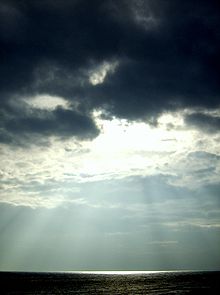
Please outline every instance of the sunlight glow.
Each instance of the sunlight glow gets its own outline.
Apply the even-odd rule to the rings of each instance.
[[[92,144],[93,149],[99,152],[105,152],[109,154],[122,151],[124,152],[129,151],[143,151],[141,150],[158,152],[165,151],[173,151],[179,147],[180,143],[189,143],[192,138],[193,133],[183,129],[168,128],[171,123],[176,127],[183,126],[183,122],[182,118],[170,114],[162,116],[159,120],[159,125],[155,127],[143,122],[138,122],[130,123],[125,120],[114,119],[110,121],[105,120],[101,120],[97,116],[96,118],[97,125],[102,127],[103,133],[97,138],[96,138]]]
[[[192,149],[195,142],[196,134],[190,130],[185,130],[181,115],[171,114],[166,114],[159,118],[158,126],[155,127],[143,122],[131,122],[114,118],[111,120],[103,120],[100,115],[100,112],[94,112],[94,116],[96,123],[102,132],[96,139],[89,143],[89,148],[90,152],[85,156],[80,170],[82,174],[89,176],[90,180],[104,177],[105,174],[115,178],[114,174],[124,176],[141,172],[143,174],[151,174],[158,173],[158,169],[165,172],[167,163],[168,162],[174,163],[176,154],[186,153],[190,149]],[[171,126],[171,121],[173,125]]]

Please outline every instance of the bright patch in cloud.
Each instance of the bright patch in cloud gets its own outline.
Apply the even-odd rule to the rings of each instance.
[[[107,62],[105,62],[90,72],[89,81],[91,84],[95,86],[96,85],[101,84],[104,82],[107,75],[110,74],[114,73],[115,70],[118,65],[118,62],[111,62],[113,63]]]
[[[47,95],[37,95],[37,96],[25,98],[25,101],[30,107],[39,109],[52,111],[58,107],[61,107],[65,109],[68,109],[68,102],[64,99],[62,97]]]

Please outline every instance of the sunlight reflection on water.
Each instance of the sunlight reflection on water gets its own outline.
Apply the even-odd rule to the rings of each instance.
[[[145,294],[155,294],[159,295],[164,294],[218,294],[220,277],[220,272],[166,271],[84,271],[70,272],[49,272],[45,273],[17,272],[0,272],[0,291],[4,290],[5,294],[25,294],[30,295],[47,294],[87,294],[91,295],[106,294],[130,295]]]

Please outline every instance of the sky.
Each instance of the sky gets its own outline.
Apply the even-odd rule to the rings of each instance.
[[[189,1],[171,0],[31,0],[0,0],[0,222],[0,270],[50,271],[81,270],[170,270],[187,269],[220,270],[220,74],[220,11],[218,1],[212,0]]]

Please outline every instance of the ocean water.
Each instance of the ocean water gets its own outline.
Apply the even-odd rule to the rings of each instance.
[[[220,294],[220,272],[197,272],[187,272],[189,271],[179,272],[169,272],[61,272],[36,273],[30,272],[0,272],[0,294],[86,294],[133,294],[195,294]]]

